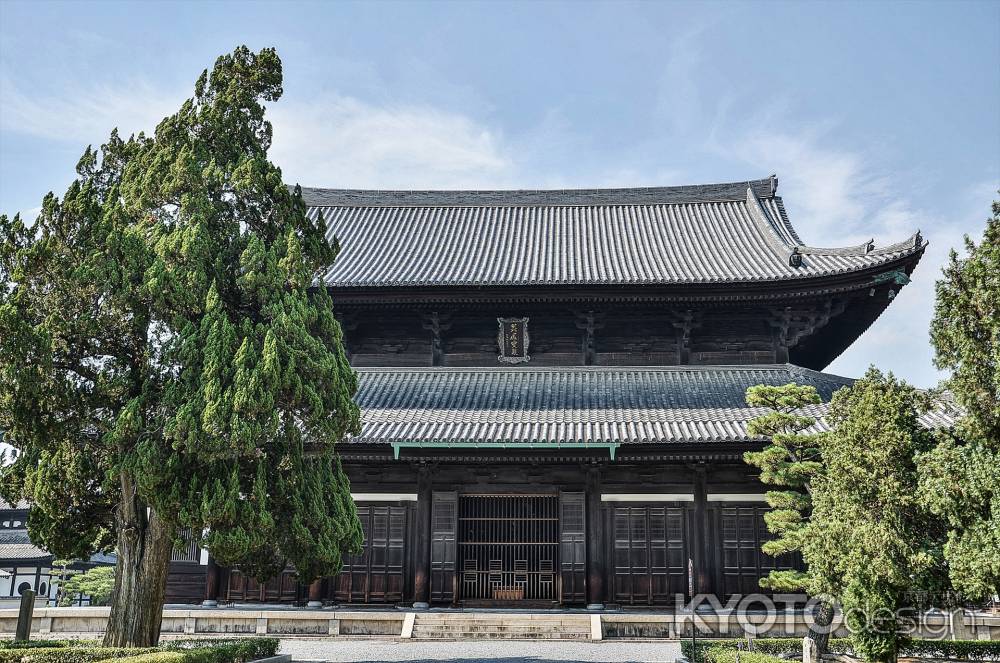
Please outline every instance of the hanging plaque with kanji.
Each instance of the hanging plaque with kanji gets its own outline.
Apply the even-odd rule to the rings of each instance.
[[[522,363],[530,360],[528,353],[529,340],[528,329],[528,317],[523,318],[498,318],[499,327],[498,342],[500,353],[497,360],[507,363]]]

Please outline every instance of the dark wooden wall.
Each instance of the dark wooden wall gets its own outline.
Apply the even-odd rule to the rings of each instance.
[[[205,596],[206,566],[200,564],[196,561],[172,561],[169,566],[165,598],[165,603],[174,604],[196,604],[201,603]]]
[[[763,502],[721,502],[707,499],[712,494],[761,494],[764,489],[750,468],[735,458],[685,461],[571,459],[542,454],[533,462],[445,459],[387,460],[344,458],[354,493],[414,493],[430,501],[426,533],[421,531],[419,502],[359,502],[358,509],[365,533],[364,553],[346,558],[341,575],[323,580],[316,595],[328,602],[340,604],[407,604],[424,599],[441,606],[461,603],[457,514],[461,494],[559,494],[559,529],[558,600],[562,605],[606,604],[671,607],[677,596],[688,594],[688,559],[694,563],[696,592],[719,595],[766,593],[757,582],[773,568],[799,568],[802,561],[792,555],[774,559],[760,552],[761,543],[769,537],[762,519],[767,507]],[[222,583],[222,600],[304,603],[310,591],[289,571],[263,585],[230,569]],[[601,502],[600,494],[665,494],[694,495],[696,501]],[[419,564],[427,563],[426,597],[418,586]],[[420,560],[419,545],[427,545],[430,559]]]
[[[344,461],[354,492],[419,492],[418,479],[422,465],[429,478],[433,501],[430,537],[430,602],[449,605],[458,600],[455,516],[458,498],[463,494],[504,493],[561,494],[560,537],[561,600],[566,605],[582,605],[595,599],[586,593],[588,584],[600,583],[600,602],[633,605],[669,605],[677,593],[687,594],[687,559],[695,560],[699,592],[725,594],[765,592],[756,582],[772,568],[793,568],[800,562],[793,558],[772,559],[760,553],[760,545],[768,536],[762,520],[767,506],[761,502],[737,503],[707,501],[700,506],[692,502],[600,502],[599,495],[623,493],[696,494],[700,487],[702,494],[760,494],[765,490],[749,467],[737,460],[709,462],[575,462],[551,458],[548,462],[518,463],[463,462]],[[419,537],[415,526],[407,534],[407,569],[413,569],[413,549]],[[596,539],[600,560],[586,543]],[[593,520],[588,515],[596,506],[599,512]],[[593,531],[595,518],[602,531]],[[596,502],[588,497],[597,490]],[[595,579],[592,565],[599,564]]]
[[[791,362],[821,370],[832,357],[823,329],[836,320],[841,337],[845,335],[856,310],[864,309],[864,301],[827,298],[799,301],[791,305],[705,306],[683,308],[643,305],[575,308],[570,305],[533,305],[428,309],[426,305],[342,309],[340,316],[351,361],[354,366],[498,366],[497,317],[528,317],[530,365],[544,366],[605,365],[705,365],[780,363]]]

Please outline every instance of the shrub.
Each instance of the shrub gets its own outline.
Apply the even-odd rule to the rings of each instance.
[[[900,651],[900,655],[943,658],[949,658],[980,661],[989,660],[1000,660],[1000,641],[974,640],[943,640],[911,639]]]
[[[185,663],[186,661],[184,653],[176,651],[159,651],[132,656],[118,657],[108,659],[104,659],[101,663]]]
[[[73,641],[56,641],[54,646],[34,646],[0,649],[0,663],[221,663],[243,663],[275,655],[279,646],[278,640],[273,638],[174,641],[155,648],[108,648],[96,646],[89,642],[80,647]]]
[[[204,640],[191,640],[175,641],[162,646],[164,650],[183,653],[188,658],[182,659],[187,663],[243,663],[257,659],[273,656],[278,652],[279,642],[276,638],[245,638],[208,641]]]
[[[52,648],[74,646],[80,641],[66,640],[32,640],[26,641],[0,640],[0,650],[38,648],[42,647],[47,648]]]
[[[754,652],[742,651],[739,657],[742,663],[744,653],[757,653],[775,656],[783,654],[800,654],[802,650],[802,638],[786,637],[784,638],[758,638],[753,640]],[[717,647],[736,651],[741,643],[745,644],[745,640],[739,639],[697,639],[698,656],[697,660],[702,661],[704,650]],[[851,651],[849,638],[831,638],[829,642],[829,651],[837,653],[846,653]],[[683,655],[693,662],[691,643],[691,639],[682,639],[681,646]]]
[[[90,646],[81,647],[71,646],[61,646],[59,647],[34,647],[0,650],[0,663],[96,663],[110,658],[121,657],[158,651],[154,648],[110,648]]]
[[[898,651],[901,656],[954,659],[976,661],[1000,661],[1000,641],[974,640],[945,640],[911,639]],[[709,639],[697,641],[698,656],[696,660],[692,655],[691,640],[681,640],[682,653],[689,661],[700,663],[735,663],[735,655],[742,640],[734,639]],[[740,663],[775,663],[779,661],[788,662],[776,656],[783,654],[797,654],[801,652],[801,638],[761,638],[753,640],[755,652],[739,651]],[[838,653],[855,653],[849,638],[830,638],[830,651]]]
[[[786,660],[773,655],[755,651],[739,651],[738,649],[718,646],[714,647],[710,647],[702,651],[699,660],[705,663],[737,663],[737,656],[740,663],[789,663]]]

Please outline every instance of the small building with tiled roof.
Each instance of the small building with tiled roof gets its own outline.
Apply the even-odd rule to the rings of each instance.
[[[55,603],[61,569],[53,567],[54,555],[32,541],[27,525],[30,505],[24,501],[13,504],[0,500],[0,607],[17,605],[23,592],[28,589],[36,593],[37,601],[42,604]],[[79,571],[98,565],[115,564],[114,556],[100,553],[85,561],[74,560],[66,568]],[[79,601],[87,601],[86,597],[78,597]]]
[[[665,607],[690,590],[725,597],[762,591],[757,582],[773,568],[795,568],[799,559],[763,555],[765,488],[741,457],[764,442],[747,435],[747,423],[761,412],[744,404],[748,386],[794,382],[814,386],[824,401],[853,380],[821,372],[874,322],[907,283],[927,245],[918,232],[900,241],[831,248],[810,247],[791,222],[774,178],[696,186],[536,191],[373,191],[303,188],[307,214],[342,248],[335,262],[317,276],[316,285],[331,292],[351,362],[358,372],[362,429],[338,446],[365,531],[365,553],[347,560],[341,575],[302,587],[291,572],[265,585],[209,561],[203,596],[209,600],[507,607],[604,606]],[[942,409],[926,416],[928,425],[947,425],[952,414]],[[823,404],[812,409],[822,429]]]

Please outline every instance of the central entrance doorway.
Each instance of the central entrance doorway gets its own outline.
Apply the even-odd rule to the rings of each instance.
[[[560,533],[558,494],[465,494],[458,497],[458,562],[460,599],[465,602],[512,603],[530,602],[549,603],[558,601],[558,591],[556,586]]]

